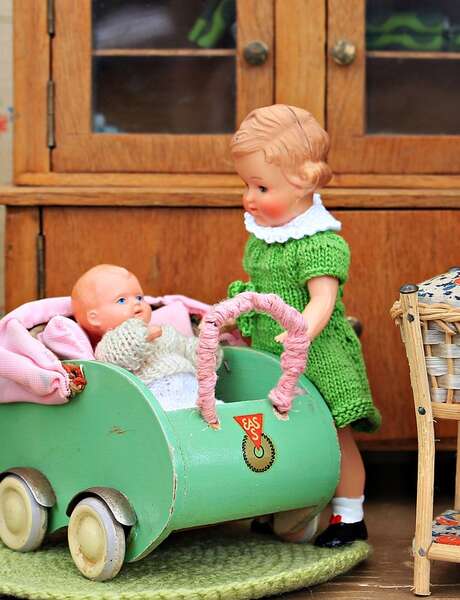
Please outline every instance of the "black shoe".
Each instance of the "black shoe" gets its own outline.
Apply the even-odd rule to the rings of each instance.
[[[315,546],[331,548],[336,548],[353,542],[357,540],[367,540],[368,536],[367,529],[364,520],[353,523],[333,522],[315,539]]]

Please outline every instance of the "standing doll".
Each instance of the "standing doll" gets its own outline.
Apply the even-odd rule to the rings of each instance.
[[[312,342],[306,374],[319,390],[327,403],[336,424],[341,451],[341,476],[332,505],[332,515],[329,527],[316,538],[317,546],[336,547],[360,539],[368,539],[363,514],[365,473],[362,460],[351,430],[373,432],[380,426],[380,415],[372,401],[359,339],[346,318],[342,298],[350,261],[349,246],[337,232],[342,226],[326,209],[316,191],[328,183],[332,174],[326,162],[329,143],[329,137],[309,112],[296,107],[280,104],[257,109],[248,115],[232,139],[231,149],[236,169],[246,186],[243,198],[245,227],[250,235],[245,248],[243,266],[250,279],[248,283],[237,281],[229,286],[229,297],[247,289],[263,293],[276,293],[286,302],[303,313]],[[280,355],[286,334],[272,318],[265,314],[253,314],[240,317],[238,326],[242,334],[252,338],[252,347]],[[274,531],[288,541],[304,541],[308,527],[301,523],[301,510],[295,527],[284,536],[275,525]]]

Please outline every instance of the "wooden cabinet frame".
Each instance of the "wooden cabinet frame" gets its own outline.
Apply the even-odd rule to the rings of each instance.
[[[198,167],[192,174],[179,169],[177,160],[172,171],[181,171],[176,174],[163,169],[158,172],[121,172],[116,161],[104,172],[98,173],[78,168],[73,172],[57,172],[60,142],[59,129],[72,113],[67,112],[65,118],[60,116],[60,106],[65,103],[66,95],[57,94],[57,148],[53,152],[48,148],[47,123],[47,84],[56,74],[57,69],[64,73],[64,78],[83,77],[83,86],[88,87],[88,72],[82,70],[82,52],[88,52],[88,48],[82,50],[73,57],[78,69],[62,63],[59,50],[67,22],[61,18],[63,7],[73,12],[68,0],[15,0],[14,10],[15,34],[15,105],[16,109],[15,134],[15,165],[14,180],[17,185],[36,186],[123,186],[153,188],[171,189],[200,188],[215,189],[240,187],[240,182],[228,160],[228,136],[217,143],[218,151],[207,159],[206,173],[200,174]],[[238,52],[240,56],[244,39],[261,37],[269,41],[270,50],[269,59],[262,69],[251,69],[249,78],[243,73],[251,68],[240,62],[238,85],[242,91],[237,118],[241,119],[254,104],[269,104],[275,101],[295,104],[310,109],[320,122],[324,124],[325,90],[325,26],[326,6],[322,0],[244,0],[240,5],[241,16],[253,12],[242,24]],[[48,6],[54,7],[57,19],[55,38],[50,35],[48,29]],[[225,163],[221,170],[229,174],[214,174],[209,172],[210,160]],[[84,7],[80,20],[88,19],[89,0],[84,0],[77,8]],[[303,64],[292,60],[293,54],[305,60],[310,72],[307,78],[302,68]],[[69,32],[70,44],[75,46],[75,31]],[[279,63],[279,70],[275,82],[273,66]]]
[[[92,94],[91,71],[92,58],[91,25],[91,0],[58,0],[55,5],[56,19],[56,34],[53,44],[53,77],[56,81],[56,147],[52,152],[53,170],[57,172],[116,172],[223,173],[234,172],[229,149],[230,134],[199,135],[143,134],[94,134],[91,129]],[[271,103],[273,98],[273,69],[274,5],[273,0],[238,0],[238,30],[236,56],[236,122],[241,121],[248,112],[258,106]],[[262,66],[251,66],[243,58],[244,47],[252,40],[261,40],[269,49],[268,58]]]
[[[47,83],[50,77],[50,36],[48,32],[46,2],[23,0],[14,0],[14,48],[14,103],[15,109],[14,132],[14,173],[15,183],[23,173],[50,173],[50,153],[47,142]]]
[[[438,135],[365,135],[365,65],[366,61],[365,46],[365,0],[328,0],[328,39],[330,46],[328,54],[328,119],[327,126],[331,139],[330,165],[335,173],[347,173],[424,174],[458,174],[460,170],[460,136]],[[351,64],[344,66],[335,63],[331,55],[331,48],[341,38],[353,43],[356,47],[356,58]]]
[[[362,124],[358,118],[364,101],[364,73],[363,69],[364,35],[364,0],[348,3],[343,0],[270,0],[275,24],[272,59],[276,67],[267,104],[273,101],[294,104],[309,109],[330,132],[332,140],[330,159],[335,172],[330,188],[399,188],[460,189],[459,138],[424,138],[430,153],[439,157],[439,174],[430,173],[418,163],[424,160],[422,152],[412,152],[414,144],[420,141],[406,138],[399,154],[392,153],[394,138],[378,136],[378,150],[371,150],[376,140],[362,135]],[[181,189],[206,189],[205,196],[213,195],[225,199],[219,192],[224,188],[237,189],[240,185],[239,178],[228,169],[228,174],[149,172],[117,172],[115,168],[103,173],[88,172],[81,169],[70,173],[57,172],[47,142],[47,83],[51,76],[55,39],[48,34],[48,0],[14,0],[15,105],[14,178],[16,184],[30,186],[127,186],[164,190],[164,203],[168,204],[169,189],[176,196]],[[358,41],[358,57],[352,68],[340,68],[328,57],[326,11],[329,1],[329,44],[333,44],[337,36],[347,36]],[[390,153],[392,166],[382,173],[385,153]],[[327,105],[328,117],[326,123],[326,72],[328,85]],[[58,8],[69,0],[53,0]]]

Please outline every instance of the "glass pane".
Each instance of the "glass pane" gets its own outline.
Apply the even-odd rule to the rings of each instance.
[[[100,0],[93,0],[93,45],[94,49],[139,48],[235,48],[235,8],[236,0]]]
[[[366,23],[366,109],[366,131],[370,134],[454,134],[460,134],[460,34],[460,3],[456,0],[367,0]]]
[[[93,40],[92,89],[93,101],[92,130],[97,133],[142,133],[203,134],[231,133],[235,128],[236,94],[236,0],[130,0],[93,0]]]
[[[367,74],[367,133],[394,134],[460,134],[460,94],[459,77],[460,61],[452,60],[441,61],[437,60],[368,59]]]
[[[235,92],[234,61],[233,57],[210,57],[206,58],[182,57],[97,57],[93,63],[94,94],[93,99],[93,130],[102,133],[170,133],[209,134],[219,132],[232,132],[234,128],[235,112]]]

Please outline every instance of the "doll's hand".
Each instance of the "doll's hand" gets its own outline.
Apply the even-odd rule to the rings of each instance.
[[[220,330],[221,333],[229,333],[237,329],[237,324],[235,319],[227,319],[221,327]]]
[[[284,343],[288,335],[289,334],[285,331],[274,338],[276,342],[280,343],[284,345]]]
[[[237,327],[236,320],[234,319],[227,319],[220,328],[220,333],[228,333],[233,331],[238,328]],[[199,324],[198,326],[199,332],[201,332],[204,326],[204,320],[202,319]]]
[[[161,327],[157,326],[150,326],[147,331],[146,341],[151,342],[153,341],[162,335],[162,331]]]

